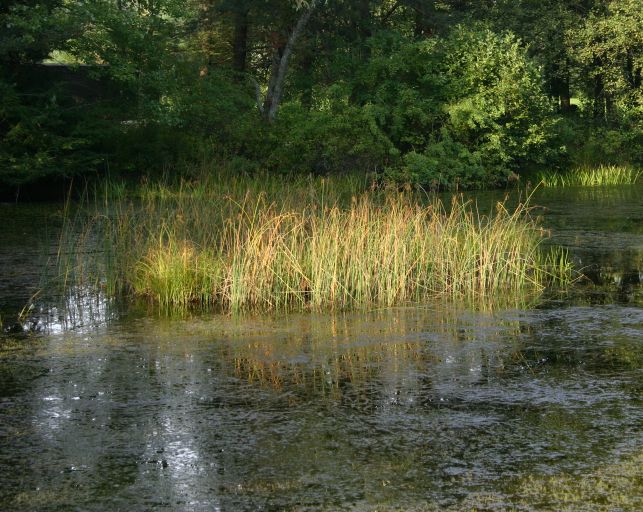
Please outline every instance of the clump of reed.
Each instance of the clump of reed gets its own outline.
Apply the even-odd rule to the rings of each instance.
[[[540,247],[544,236],[523,204],[511,212],[501,203],[493,214],[481,215],[472,204],[457,198],[447,207],[435,199],[428,204],[409,193],[369,191],[367,186],[344,201],[342,193],[326,182],[317,191],[308,184],[278,193],[279,187],[264,180],[246,179],[247,187],[219,183],[204,187],[202,183],[186,184],[173,189],[152,185],[144,185],[133,200],[121,197],[94,202],[93,211],[82,222],[70,223],[64,233],[63,244],[73,248],[61,260],[64,275],[86,285],[89,280],[112,294],[122,293],[146,298],[166,308],[185,308],[194,305],[220,308],[225,311],[285,309],[341,309],[380,306],[426,301],[439,297],[477,302],[497,296],[518,295],[540,291],[552,280],[568,280],[571,270],[564,254],[550,255]],[[258,191],[263,185],[274,193]]]
[[[554,171],[541,172],[537,175],[537,179],[546,187],[558,187],[581,186],[585,187],[596,186],[622,185],[633,184],[637,183],[643,175],[643,171],[630,167],[611,165],[602,165],[597,167],[580,167],[565,173]]]

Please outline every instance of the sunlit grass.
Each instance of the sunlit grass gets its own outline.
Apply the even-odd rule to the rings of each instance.
[[[165,308],[216,307],[225,311],[287,309],[327,310],[415,303],[439,297],[455,301],[483,302],[494,297],[519,296],[539,291],[553,280],[569,280],[570,268],[565,253],[550,254],[540,248],[543,236],[524,204],[509,212],[501,202],[491,216],[479,213],[472,203],[456,199],[447,207],[438,201],[422,201],[412,194],[374,189],[367,183],[314,179],[291,183],[275,178],[254,179],[236,178],[183,183],[176,187],[153,184],[141,186],[131,198],[119,192],[110,198],[108,186],[101,200],[95,200],[87,216],[69,220],[61,242],[61,273],[66,283],[92,283],[112,294],[123,293],[149,299]]]
[[[643,175],[643,171],[629,167],[610,165],[602,165],[597,167],[582,167],[566,172],[562,172],[552,171],[542,172],[537,175],[537,180],[542,183],[545,187],[557,187],[580,186],[589,187],[598,186],[636,184]]]

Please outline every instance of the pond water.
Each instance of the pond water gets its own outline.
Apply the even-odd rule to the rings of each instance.
[[[541,191],[532,199],[556,243],[566,246],[587,277],[565,293],[552,293],[533,306],[477,311],[440,304],[330,315],[304,314],[235,317],[207,314],[170,319],[138,306],[125,307],[81,291],[61,301],[43,295],[29,316],[40,328],[31,334],[0,334],[0,510],[23,510],[639,510],[643,509],[643,293],[643,186]],[[39,286],[41,264],[55,255],[56,206],[1,205],[0,312],[6,328]],[[499,195],[478,194],[481,205],[494,203]]]

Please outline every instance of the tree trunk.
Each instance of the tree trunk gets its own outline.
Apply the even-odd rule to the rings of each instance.
[[[277,46],[273,50],[272,62],[267,91],[262,110],[261,111],[269,120],[273,121],[274,116],[271,118],[269,113],[275,100],[275,88],[279,73],[280,64],[283,58],[284,47]]]
[[[308,7],[304,11],[299,18],[284,47],[275,47],[273,54],[273,60],[266,98],[264,104],[263,112],[269,122],[274,122],[281,102],[283,91],[283,86],[289,63],[289,60],[296,42],[311,16],[317,5],[320,0],[311,0]]]
[[[557,71],[551,80],[551,93],[552,97],[558,99],[560,111],[563,113],[568,113],[571,109],[571,104],[570,81],[568,67],[563,70]]]
[[[593,115],[595,119],[604,118],[605,114],[605,110],[604,91],[602,75],[597,73],[594,79],[593,102]]]
[[[241,74],[245,73],[247,64],[247,43],[249,24],[249,13],[247,9],[243,8],[239,8],[239,10],[235,12],[234,17],[233,50],[233,69]]]

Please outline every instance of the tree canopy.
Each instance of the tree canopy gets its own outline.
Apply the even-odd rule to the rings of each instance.
[[[643,9],[637,0],[500,0],[494,1],[436,0],[8,0],[0,8],[0,182],[6,189],[53,178],[109,172],[138,176],[170,168],[175,172],[204,158],[230,166],[235,173],[256,171],[322,173],[365,172],[439,188],[499,186],[538,166],[561,167],[582,159],[642,163],[643,99],[641,80],[643,65]]]

